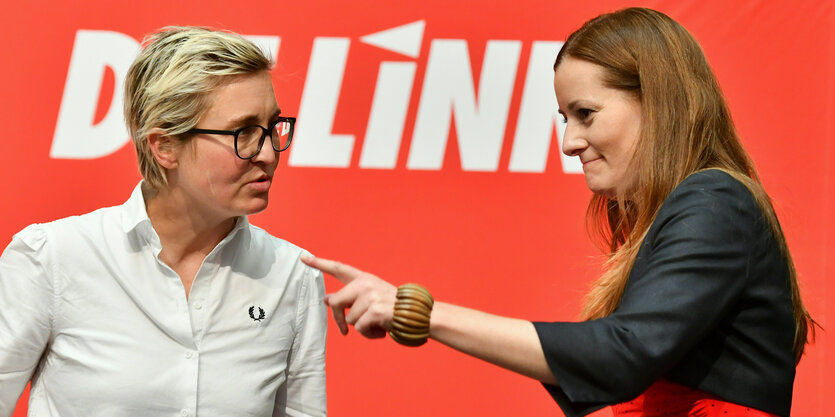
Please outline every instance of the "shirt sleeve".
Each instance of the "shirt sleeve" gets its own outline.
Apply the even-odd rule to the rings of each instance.
[[[698,177],[681,184],[664,203],[641,248],[619,306],[613,314],[601,319],[578,323],[535,323],[548,362],[560,386],[545,386],[568,416],[582,416],[602,407],[633,399],[671,368],[710,331],[714,329],[740,297],[746,285],[750,248],[754,240],[763,238],[763,224],[761,211],[746,188],[735,180],[717,182]]]
[[[299,300],[295,337],[290,353],[286,386],[286,405],[275,409],[284,409],[287,417],[323,417],[327,415],[326,394],[325,353],[327,322],[327,309],[323,301],[325,294],[324,279],[322,273],[299,262],[299,267],[304,268],[304,279]]]
[[[0,416],[7,417],[13,413],[20,395],[36,369],[51,334],[52,324],[53,288],[50,270],[46,265],[46,234],[40,225],[33,225],[18,233],[0,257]]]

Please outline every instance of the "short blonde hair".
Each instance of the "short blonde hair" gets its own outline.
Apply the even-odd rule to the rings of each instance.
[[[210,104],[207,98],[213,89],[227,81],[231,76],[255,73],[272,68],[273,62],[253,43],[236,34],[199,27],[167,27],[148,36],[143,42],[143,48],[131,66],[126,76],[124,110],[127,127],[136,148],[140,173],[148,184],[157,191],[167,185],[166,171],[153,156],[147,138],[152,129],[161,128],[169,135],[181,141],[185,139],[180,135],[195,127]]]

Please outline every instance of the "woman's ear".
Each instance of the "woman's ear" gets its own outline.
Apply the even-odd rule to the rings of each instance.
[[[179,162],[178,158],[179,156],[176,138],[171,136],[164,130],[160,128],[152,128],[146,137],[151,151],[156,161],[163,167],[167,169],[173,169],[178,167]]]

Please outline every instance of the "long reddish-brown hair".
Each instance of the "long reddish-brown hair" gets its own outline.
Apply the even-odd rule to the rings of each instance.
[[[628,8],[590,20],[568,38],[556,59],[555,70],[566,56],[587,61],[604,67],[604,83],[609,87],[628,92],[640,101],[642,113],[640,134],[630,168],[637,174],[637,182],[628,199],[595,194],[590,202],[587,215],[589,230],[609,255],[605,271],[588,294],[581,317],[588,320],[608,316],[618,306],[640,245],[666,197],[689,175],[704,169],[720,169],[742,182],[751,192],[764,213],[788,265],[796,330],[793,347],[796,361],[800,359],[814,323],[803,304],[798,287],[797,274],[780,225],[771,202],[760,181],[750,158],[742,146],[717,81],[698,43],[686,29],[663,13],[643,8]]]

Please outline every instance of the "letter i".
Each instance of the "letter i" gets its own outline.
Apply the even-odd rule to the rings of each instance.
[[[378,75],[359,166],[363,168],[394,169],[396,164],[409,105],[417,64],[413,62],[386,61],[381,63]],[[426,21],[422,20],[361,37],[362,42],[414,58],[418,58]]]

